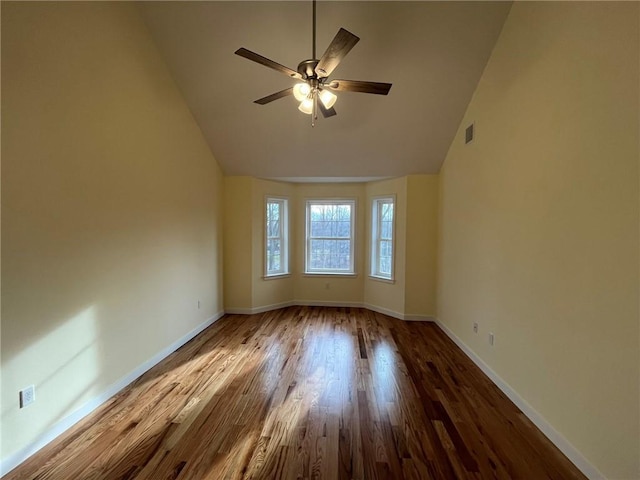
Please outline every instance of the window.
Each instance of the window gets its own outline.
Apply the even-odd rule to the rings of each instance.
[[[306,263],[305,272],[319,274],[354,274],[354,234],[355,212],[355,200],[308,200],[306,206]]]
[[[288,231],[288,202],[286,198],[266,198],[266,231],[265,244],[266,248],[265,257],[265,277],[289,274]]]
[[[371,276],[392,280],[393,278],[393,256],[394,248],[393,244],[394,228],[394,207],[395,199],[391,197],[374,198],[372,204],[372,230],[371,253]]]

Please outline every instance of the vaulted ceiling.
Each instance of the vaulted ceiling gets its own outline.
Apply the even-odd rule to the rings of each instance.
[[[233,54],[241,46],[295,70],[300,62],[311,57],[311,2],[302,1],[216,2],[141,2],[140,11],[156,43],[214,154],[225,174],[287,179],[336,178],[374,178],[438,172],[509,11],[510,2],[354,2],[320,1],[317,6],[317,54],[321,55],[341,26],[361,39],[330,77],[393,83],[388,97],[339,91],[335,118],[319,118],[314,129],[310,124],[310,117],[300,112],[293,97],[283,98],[263,106],[252,101],[293,85],[294,81],[286,76]]]

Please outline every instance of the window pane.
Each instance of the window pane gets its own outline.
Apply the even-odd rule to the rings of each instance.
[[[382,240],[380,243],[380,265],[379,267],[380,273],[390,275],[391,273],[392,244],[391,241]]]
[[[280,235],[280,224],[279,220],[272,220],[267,223],[267,233],[268,237],[279,237]]]
[[[336,207],[338,208],[338,211],[337,220],[350,222],[351,218],[351,205],[340,205]]]
[[[267,242],[267,272],[280,271],[281,269],[281,241],[278,239],[269,239]]]
[[[267,199],[265,225],[266,231],[265,254],[265,263],[266,275],[286,273],[287,267],[287,252],[286,231],[287,213],[286,215],[287,201],[284,199]]]
[[[324,240],[311,240],[310,245],[310,269],[319,269],[323,268],[323,260],[325,256],[324,244]]]
[[[381,220],[384,221],[391,221],[393,217],[393,204],[391,203],[382,203],[381,206],[382,207],[381,214]]]
[[[392,227],[393,225],[391,221],[382,221],[381,224],[380,228],[381,232],[380,233],[380,237],[383,239],[390,240],[392,237]]]
[[[268,213],[269,215],[269,220],[271,221],[278,220],[279,218],[280,208],[280,204],[275,202],[271,202],[273,203],[269,203]]]
[[[351,237],[352,231],[352,204],[329,203],[325,204],[308,202],[308,234],[307,271],[333,271],[352,272],[352,241]]]
[[[278,237],[280,234],[280,203],[276,202],[268,202],[267,205],[267,217],[266,221],[267,229],[267,237]]]
[[[310,237],[342,238],[350,238],[351,234],[351,205],[312,205],[310,209]]]
[[[320,221],[324,219],[325,217],[325,211],[324,206],[320,205],[312,205],[310,211],[311,209],[311,221]]]
[[[327,233],[326,228],[327,222],[322,221],[318,220],[319,221],[312,221],[311,224],[311,236],[314,237],[320,237],[329,236]]]
[[[371,232],[372,238],[371,267],[372,275],[380,276],[388,278],[392,278],[393,258],[393,238],[394,202],[390,199],[377,199],[373,201],[372,219],[373,223]]]
[[[336,236],[343,238],[349,238],[351,234],[351,225],[350,221],[341,221],[337,223],[337,229]]]
[[[385,202],[380,204],[380,238],[391,240],[393,232],[392,233],[393,225],[393,204],[391,203]]]
[[[328,269],[341,270],[349,270],[351,267],[351,255],[350,240],[328,240],[311,240],[310,245],[310,263],[309,267],[314,270],[318,269],[324,270]]]

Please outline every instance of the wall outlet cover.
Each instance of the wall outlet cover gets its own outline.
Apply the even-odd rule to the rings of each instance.
[[[24,389],[19,392],[20,408],[23,408],[29,405],[35,401],[35,385],[30,385]]]

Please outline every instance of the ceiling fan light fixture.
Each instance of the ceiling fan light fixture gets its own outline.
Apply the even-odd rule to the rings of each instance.
[[[301,102],[305,100],[309,95],[311,91],[311,86],[307,83],[297,83],[293,88],[293,94],[297,101]]]
[[[326,109],[329,109],[333,107],[337,100],[337,96],[331,92],[325,89],[324,89],[320,92],[319,97],[320,99]]]
[[[314,103],[312,98],[307,97],[302,100],[298,108],[302,113],[308,114],[312,114],[313,110],[313,103]]]

